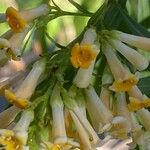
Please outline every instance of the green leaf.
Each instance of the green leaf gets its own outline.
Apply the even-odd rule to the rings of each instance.
[[[139,82],[138,81],[138,86],[142,92],[144,94],[150,97],[150,77],[144,77],[146,78],[141,78]]]
[[[128,32],[129,32],[136,35],[150,37],[150,32],[146,31],[148,30],[146,29],[141,25],[138,23],[127,14],[123,9],[118,6],[118,10],[119,10],[122,17],[124,21],[122,23],[123,26],[127,26]]]

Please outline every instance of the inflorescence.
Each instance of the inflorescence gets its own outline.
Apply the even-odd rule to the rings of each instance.
[[[97,33],[94,27],[87,28],[81,40],[70,48],[70,52],[68,56],[69,63],[76,73],[70,83],[69,89],[66,85],[65,76],[69,76],[69,74],[62,73],[63,80],[58,80],[58,75],[57,70],[60,66],[55,63],[55,71],[48,73],[51,71],[48,66],[53,57],[50,60],[47,55],[40,57],[41,51],[34,49],[25,54],[21,55],[21,46],[26,36],[32,28],[32,24],[34,20],[49,13],[49,8],[45,3],[40,6],[30,10],[18,11],[12,7],[7,8],[6,13],[1,15],[5,15],[5,20],[11,29],[0,37],[0,48],[5,55],[6,63],[0,70],[0,83],[2,94],[11,105],[8,109],[0,113],[0,150],[26,150],[34,146],[42,150],[68,150],[72,149],[77,150],[81,149],[86,150],[93,150],[102,145],[110,139],[119,139],[123,140],[131,138],[132,142],[128,144],[132,149],[139,145],[145,146],[145,148],[150,147],[149,143],[150,139],[150,111],[146,108],[150,107],[150,98],[140,91],[137,85],[139,78],[137,71],[143,71],[148,67],[149,61],[141,54],[135,48],[150,52],[150,39],[145,37],[141,37],[125,33],[115,30],[102,30]],[[105,57],[107,62],[102,78],[101,90],[99,94],[93,86],[94,70],[97,62],[101,57],[102,53]],[[134,71],[129,68],[123,61],[125,59],[134,67]],[[103,140],[98,136],[103,134]]]

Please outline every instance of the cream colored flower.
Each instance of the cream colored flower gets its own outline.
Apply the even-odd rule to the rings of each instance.
[[[96,38],[96,33],[94,29],[90,28],[85,33],[82,41],[81,42],[80,46],[78,45],[75,46],[73,50],[73,53],[75,50],[75,55],[72,56],[71,59],[73,63],[76,67],[80,67],[77,73],[77,74],[74,79],[73,82],[77,87],[81,88],[85,88],[89,85],[92,74],[93,71],[96,58],[99,52],[99,50],[95,44]],[[81,64],[83,65],[80,65]]]
[[[137,84],[138,80],[136,76],[132,74],[125,68],[124,67],[120,61],[117,57],[113,49],[110,45],[107,44],[103,49],[103,53],[105,54],[108,64],[113,75],[115,79],[114,83],[113,84],[110,88],[111,90],[119,92],[128,91],[135,85]]]
[[[5,96],[8,101],[16,106],[20,108],[26,108],[29,104],[29,100],[33,93],[37,85],[39,78],[44,71],[45,69],[45,59],[41,60],[40,60],[35,63],[32,69],[28,75],[22,83],[17,89],[15,92],[13,92],[10,90],[5,90]]]

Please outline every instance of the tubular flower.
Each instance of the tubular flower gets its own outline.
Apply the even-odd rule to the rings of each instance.
[[[113,47],[113,48],[123,55],[129,62],[139,70],[143,70],[147,68],[149,64],[149,61],[142,55],[137,51],[123,43],[124,42],[130,45],[134,45],[135,44],[133,41],[134,44],[130,44],[132,43],[134,36],[132,38],[132,34],[131,36],[127,34],[117,31],[109,31],[105,30],[101,32],[106,36],[108,41]],[[139,45],[141,45],[142,41],[141,42],[140,40]],[[135,38],[136,40],[136,35]],[[109,39],[107,38],[110,37]],[[144,46],[144,43],[143,44]]]
[[[15,136],[15,133],[13,131],[9,130],[1,130],[0,133],[0,144],[1,144],[0,148],[11,150],[21,150],[23,148],[22,145],[22,144],[19,138]]]
[[[53,123],[53,131],[54,143],[57,144],[66,144],[67,142],[67,138],[65,126],[64,117],[63,104],[60,94],[60,87],[56,84],[53,90],[50,102],[51,104],[52,109]]]
[[[116,37],[123,42],[135,47],[139,48],[143,50],[150,51],[150,38],[143,37],[129,34],[121,32],[122,31],[115,31],[114,29],[113,33],[114,32]]]
[[[34,65],[32,69],[28,75],[22,83],[17,89],[15,92],[13,92],[9,90],[5,90],[5,96],[8,101],[16,106],[20,108],[26,108],[29,104],[29,100],[33,93],[37,85],[39,78],[45,69],[45,59],[43,59],[38,61],[34,64]]]
[[[106,107],[98,96],[96,92],[93,87],[92,88],[91,86],[86,89],[85,88],[85,92],[87,99],[87,109],[91,118],[91,119],[93,123],[94,126],[95,124],[95,128],[98,132],[100,129],[102,123],[102,127],[103,126],[107,124],[109,125],[109,124],[113,118],[113,116],[109,109]]]
[[[30,21],[31,21],[36,18],[41,16],[47,14],[49,10],[48,6],[46,4],[42,4],[42,5],[36,8],[31,9],[29,10],[25,10],[20,12],[16,10],[16,9],[12,7],[8,7],[6,11],[6,19],[10,27],[16,32],[21,32],[27,27],[27,23]]]
[[[25,111],[22,115],[20,120],[19,121],[13,129],[14,130],[1,129],[0,132],[0,148],[10,150],[21,150],[25,148],[27,148],[26,143],[27,143],[27,139],[28,135],[27,130],[30,124],[33,120],[34,116],[32,111]]]
[[[80,67],[78,71],[76,76],[75,77],[73,82],[77,87],[81,88],[85,88],[89,85],[91,76],[93,71],[96,58],[99,52],[99,50],[95,44],[96,38],[96,31],[93,29],[91,28],[87,30],[84,35],[83,40],[82,40],[80,45],[78,44],[75,45],[72,50],[71,62],[73,62],[74,67],[78,68],[79,67]]]
[[[112,46],[119,52],[131,63],[133,63],[131,64],[137,68],[137,69],[141,71],[142,70],[146,69],[148,67],[149,63],[149,62],[145,57],[135,50],[127,46],[120,41],[118,40],[113,40],[112,38],[111,42]]]
[[[136,75],[131,74],[129,76],[128,74],[127,80],[125,77],[123,80],[121,79],[114,81],[113,85],[110,87],[110,89],[116,91],[116,92],[129,91],[132,87],[132,86],[136,85],[138,81],[136,77],[134,76]]]
[[[75,98],[71,96],[70,92],[69,90],[68,94],[66,90],[62,88],[61,92],[62,94],[65,105],[75,114],[83,126],[84,130],[86,130],[87,133],[86,133],[91,140],[91,144],[95,146],[101,142],[97,134],[93,128],[85,115],[78,104],[76,99]]]
[[[82,146],[83,149],[92,149],[92,147],[90,139],[88,134],[81,123],[76,115],[71,111],[70,112],[71,116],[74,122],[78,133],[81,141],[83,145]]]
[[[16,32],[22,32],[25,28],[27,25],[26,21],[24,20],[16,9],[12,7],[8,7],[6,11],[6,19],[10,27]]]
[[[139,119],[141,123],[146,129],[146,130],[150,131],[150,112],[144,108],[137,110],[136,113],[137,114]],[[143,101],[144,99],[142,92],[141,92],[137,86],[134,86],[128,93],[130,97],[134,97],[136,99]]]
[[[136,111],[140,109],[150,107],[150,99],[139,100],[139,99],[132,97],[129,98],[130,102],[128,105],[128,107],[130,111]]]
[[[72,48],[71,55],[71,59],[72,65],[76,68],[80,67],[81,68],[87,69],[90,65],[92,61],[96,58],[97,54],[95,51],[94,49],[93,51],[92,45],[84,43],[80,45],[78,43]]]
[[[132,74],[127,71],[124,67],[120,61],[117,57],[115,53],[112,49],[113,48],[109,46],[111,45],[106,44],[108,45],[103,49],[103,51],[105,55],[111,71],[115,79],[114,83],[113,84],[110,88],[111,90],[119,92],[128,91],[135,85],[137,84],[138,80],[135,75]]]
[[[130,111],[128,110],[128,106],[127,105],[125,93],[121,92],[122,93],[116,93],[116,97],[117,99],[116,104],[117,108],[116,106],[117,111],[117,115],[123,116],[123,117],[127,119],[127,123],[130,124],[128,126],[132,127],[132,119]]]

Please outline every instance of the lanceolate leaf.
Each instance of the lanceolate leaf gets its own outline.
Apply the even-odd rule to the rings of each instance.
[[[150,97],[150,77],[146,77],[141,79],[140,80],[138,84],[138,86],[142,92],[143,93],[148,96]]]

